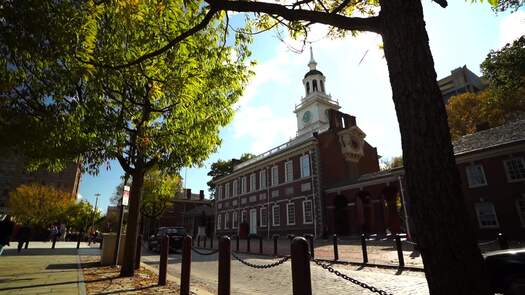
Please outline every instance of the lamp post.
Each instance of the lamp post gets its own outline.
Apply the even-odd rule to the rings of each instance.
[[[95,194],[96,198],[93,214],[92,221],[92,231],[94,230],[94,226],[96,214],[97,207],[98,201],[98,199],[100,195],[100,193],[97,193]]]

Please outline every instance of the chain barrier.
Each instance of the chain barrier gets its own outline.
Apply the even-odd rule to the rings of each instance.
[[[284,263],[289,260],[291,256],[286,256],[279,260],[273,263],[261,265],[255,264],[250,263],[244,260],[238,256],[233,252],[231,253],[234,258],[243,264],[250,267],[258,269],[266,269],[278,266]]]
[[[312,259],[313,262],[331,273],[335,274],[335,275],[348,281],[361,287],[369,290],[372,292],[377,293],[383,295],[392,295],[392,293],[388,293],[385,291],[377,288],[355,279],[349,276],[334,269],[331,265],[323,263],[321,260],[316,259]]]
[[[198,254],[206,256],[207,255],[211,255],[215,254],[219,252],[219,250],[214,250],[210,252],[207,253],[203,252],[200,251],[193,247],[192,246],[191,250]]]
[[[490,245],[490,244],[498,242],[498,240],[494,240],[486,242],[478,243],[478,246],[483,246]]]
[[[407,244],[416,246],[417,244],[417,243],[407,240],[403,240],[405,241],[401,241],[407,243]]]

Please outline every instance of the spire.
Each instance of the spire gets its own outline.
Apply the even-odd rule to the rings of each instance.
[[[316,68],[317,63],[316,62],[314,59],[313,54],[313,50],[311,45],[310,47],[310,60],[308,64],[309,68],[311,69],[309,70],[315,70]]]

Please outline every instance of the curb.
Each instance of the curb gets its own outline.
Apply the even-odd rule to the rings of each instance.
[[[84,281],[84,277],[81,265],[80,256],[77,250],[77,259],[78,273],[77,271],[78,279],[78,283],[77,283],[79,290],[79,294],[81,295],[85,295],[87,294],[86,287]]]

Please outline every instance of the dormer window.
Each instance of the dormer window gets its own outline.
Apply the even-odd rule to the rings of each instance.
[[[314,92],[318,91],[318,89],[317,80],[313,80],[312,91]]]

